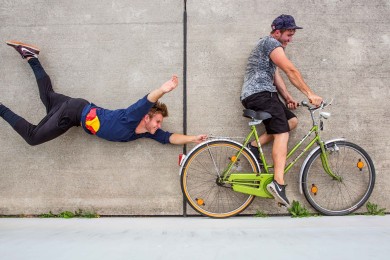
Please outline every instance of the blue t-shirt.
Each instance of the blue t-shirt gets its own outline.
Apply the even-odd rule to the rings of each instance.
[[[92,133],[85,127],[86,116],[92,108],[96,108],[96,114],[100,122],[100,127],[96,134],[99,137],[109,141],[120,142],[126,142],[135,140],[141,138],[150,138],[164,144],[169,143],[169,139],[172,133],[159,129],[153,134],[148,133],[138,134],[135,133],[136,128],[142,119],[149,111],[153,107],[154,103],[150,102],[145,95],[145,97],[141,99],[126,109],[110,110],[99,107],[92,103],[86,106],[83,110],[81,117],[82,126],[85,131],[90,134]]]
[[[271,52],[278,47],[282,47],[282,44],[277,40],[270,36],[268,36],[259,40],[259,41],[253,51],[251,52],[246,69],[243,86],[242,88],[241,99],[242,100],[251,95],[257,93],[265,91],[274,92],[278,92],[274,84],[274,77],[277,66],[273,62],[270,58]]]

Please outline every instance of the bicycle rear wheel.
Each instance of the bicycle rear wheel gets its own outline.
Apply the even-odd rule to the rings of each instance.
[[[328,160],[330,169],[339,179],[335,179],[325,172],[321,158],[321,150],[316,151],[310,158],[303,172],[303,179],[302,187],[306,198],[311,205],[318,211],[326,215],[336,216],[349,214],[360,208],[369,198],[373,190],[375,183],[375,169],[372,161],[368,154],[362,148],[355,144],[344,141],[336,141],[326,145],[326,153]]]
[[[231,159],[243,147],[235,143],[225,140],[214,140],[205,143],[192,152],[186,160],[181,173],[181,185],[182,191],[187,201],[193,209],[205,216],[216,218],[224,218],[236,215],[248,207],[253,200],[255,196],[240,193],[233,191],[230,184],[220,182],[219,177],[228,165]],[[244,148],[237,162],[232,168],[232,172],[244,172],[248,173],[253,172],[259,172],[255,158]]]

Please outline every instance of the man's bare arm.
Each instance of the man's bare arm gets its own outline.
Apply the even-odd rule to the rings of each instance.
[[[194,136],[190,135],[186,135],[174,133],[170,136],[169,140],[171,144],[176,144],[181,145],[179,144],[196,143],[200,143],[206,140],[207,139],[207,135],[200,135]]]
[[[175,75],[173,75],[171,79],[166,82],[159,88],[154,90],[148,94],[147,98],[150,102],[154,103],[158,101],[164,94],[168,93],[173,90],[178,86],[178,77]]]
[[[282,47],[279,47],[271,52],[270,57],[277,66],[284,71],[292,84],[299,89],[302,93],[306,95],[311,103],[318,106],[322,103],[322,98],[314,93],[304,81],[300,73],[293,64],[286,56]]]
[[[278,67],[275,72],[275,74],[274,83],[277,89],[280,94],[284,99],[288,108],[292,109],[296,109],[298,106],[298,102],[295,101],[287,89],[286,85],[283,79],[280,74],[279,69]]]

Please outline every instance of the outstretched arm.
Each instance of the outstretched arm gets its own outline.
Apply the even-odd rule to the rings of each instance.
[[[166,82],[160,87],[159,88],[154,90],[148,94],[147,98],[150,102],[154,103],[158,101],[164,94],[168,93],[173,90],[178,86],[178,77],[175,75],[173,75],[171,79]]]
[[[169,140],[171,144],[176,144],[178,145],[190,143],[200,143],[207,140],[207,135],[199,135],[195,136],[179,134],[177,134],[175,133],[170,136]]]

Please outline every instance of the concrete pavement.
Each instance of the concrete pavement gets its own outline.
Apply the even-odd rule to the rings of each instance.
[[[270,217],[266,218],[240,217],[218,220],[200,217],[109,218],[91,219],[64,219],[8,218],[0,219],[0,259],[144,259],[282,259],[298,258],[303,259],[371,259],[387,256],[390,252],[387,244],[390,239],[390,214],[383,217],[373,216],[315,217],[296,219],[288,217]]]

